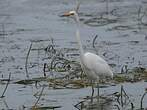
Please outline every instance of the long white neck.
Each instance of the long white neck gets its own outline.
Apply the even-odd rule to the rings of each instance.
[[[83,50],[81,41],[80,36],[79,27],[80,23],[78,14],[76,12],[75,14],[77,25],[76,36],[79,48],[80,52],[80,53],[81,58],[84,54],[84,51]]]

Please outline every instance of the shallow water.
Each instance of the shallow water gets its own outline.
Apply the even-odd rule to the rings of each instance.
[[[75,33],[76,27],[74,20],[72,18],[60,17],[61,14],[72,9],[76,7],[76,2],[72,0],[13,0],[0,0],[0,78],[8,78],[8,75],[11,71],[12,77],[11,75],[12,82],[18,80],[22,79],[26,79],[25,68],[25,63],[27,54],[31,41],[46,40],[42,42],[34,43],[33,44],[32,48],[43,48],[51,43],[51,38],[54,38],[54,43],[58,49],[69,48],[77,48],[75,37]],[[81,21],[81,25],[80,29],[83,46],[86,51],[91,51],[97,53],[101,56],[111,64],[116,65],[113,67],[113,71],[119,73],[123,65],[128,65],[128,68],[132,68],[137,66],[147,67],[147,31],[146,33],[147,25],[147,12],[147,2],[144,0],[137,1],[139,0],[110,0],[108,7],[106,2],[102,0],[93,0],[89,1],[85,0],[81,1],[81,5],[79,10],[79,14]],[[26,86],[22,85],[10,84],[6,93],[5,101],[7,101],[8,107],[4,103],[4,101],[0,100],[0,107],[6,109],[9,107],[11,109],[19,109],[24,105],[30,107],[35,103],[36,99],[33,95],[37,90],[32,86]],[[59,90],[45,89],[45,92],[49,95],[44,97],[49,101],[51,105],[56,105],[63,106],[59,109],[77,109],[72,105],[77,103],[80,99],[89,95],[92,89],[89,88],[83,88],[85,89],[65,90],[67,89]],[[44,51],[31,51],[29,58],[29,71],[30,77],[37,77],[42,76],[44,60],[42,59],[46,56]],[[126,89],[133,98],[137,99],[142,93],[146,87],[146,82],[140,82],[135,84],[126,84]],[[118,84],[118,86],[106,88],[107,92],[120,89]],[[92,41],[95,35],[100,36],[95,40],[95,44],[96,50],[92,46]],[[0,94],[2,93],[5,86],[0,83]],[[130,92],[135,89],[139,90],[138,93]],[[142,24],[139,20],[143,14],[144,15],[141,20]],[[108,10],[108,15],[104,13]],[[99,19],[102,17],[107,19]],[[73,59],[77,60],[77,56]],[[47,104],[46,99],[44,104]],[[138,105],[138,102],[135,103]]]

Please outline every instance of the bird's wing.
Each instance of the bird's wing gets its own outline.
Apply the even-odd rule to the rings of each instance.
[[[93,71],[97,74],[107,75],[108,74],[113,74],[108,64],[104,59],[97,55],[89,52],[88,52],[84,54],[83,65],[88,69]]]
[[[85,66],[89,67],[89,69],[92,65],[93,67],[93,64],[97,63],[104,64],[104,65],[108,63],[104,60],[104,59],[97,55],[89,52],[87,52],[84,54],[84,58],[83,61],[85,62],[83,62]]]

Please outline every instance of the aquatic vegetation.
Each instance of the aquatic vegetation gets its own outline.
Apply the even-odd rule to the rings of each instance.
[[[51,109],[52,110],[57,109],[62,107],[60,106],[46,106],[44,107],[40,107],[32,108],[32,110],[50,110]]]
[[[77,49],[71,48],[67,48],[63,50],[60,49],[54,46],[56,45],[51,43],[52,44],[46,45],[48,46],[41,49],[41,50],[45,52],[48,56],[45,56],[48,58],[43,58],[43,59],[48,61],[48,63],[43,63],[44,65],[42,66],[43,74],[41,73],[43,77],[36,77],[32,78],[28,77],[27,76],[31,76],[31,74],[27,73],[29,75],[25,75],[27,79],[15,81],[13,81],[14,84],[27,85],[25,86],[31,85],[35,85],[36,88],[44,88],[40,94],[38,99],[34,105],[32,105],[32,109],[34,110],[43,109],[51,109],[60,108],[63,106],[47,106],[39,105],[39,102],[42,95],[43,90],[47,87],[51,88],[55,90],[62,89],[81,89],[87,87],[92,86],[90,82],[87,80],[87,76],[84,75],[79,62],[78,62],[74,60],[77,56],[77,55],[73,56],[72,52],[77,52]],[[113,80],[108,79],[100,81],[100,86],[101,88],[105,88],[126,82],[130,82],[132,83],[137,82],[142,80],[146,81],[147,79],[147,73],[146,68],[141,67],[137,67],[130,69],[127,66],[127,70],[122,72],[123,73],[115,73]],[[109,108],[115,109],[119,108],[118,109],[122,108],[122,104],[127,107],[125,108],[131,107],[129,108],[134,108],[134,103],[129,100],[128,102],[124,100],[128,100],[129,96],[125,93],[124,89],[122,89],[123,93],[118,91],[118,92],[112,94],[101,96],[100,95],[100,100],[101,102],[99,107],[102,109],[107,109],[109,104]],[[94,102],[91,105],[90,101],[91,97],[88,97],[83,100],[74,106],[79,110],[86,109],[97,109],[97,102],[96,104],[97,97],[93,97]],[[40,50],[36,48],[32,48],[36,41],[30,46],[26,59],[26,68],[29,69],[25,72],[27,72],[30,68],[28,68],[29,64],[29,55],[32,52]],[[97,36],[95,36],[93,40],[93,48],[97,48],[95,46],[95,41],[96,43]],[[121,103],[121,97],[125,97]],[[41,42],[45,42],[43,41],[39,41],[36,43]],[[32,67],[32,68],[36,68],[34,67],[36,66]],[[69,52],[70,54],[67,53]],[[110,83],[105,83],[108,82]],[[45,82],[45,87],[44,85]],[[128,105],[129,102],[129,107]]]

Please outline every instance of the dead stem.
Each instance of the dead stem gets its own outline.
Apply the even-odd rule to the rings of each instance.
[[[121,94],[120,92],[121,98],[121,106],[122,108],[125,107],[126,103],[126,99],[127,98],[127,100],[130,101],[126,104],[128,104],[130,103],[131,105],[131,110],[133,110],[134,106],[133,102],[132,102],[126,92],[123,87],[123,84],[121,87]],[[123,96],[124,96],[126,97],[123,102]],[[124,102],[125,101],[125,104]]]
[[[75,9],[77,13],[78,13],[80,6],[80,0],[76,0],[77,3],[75,4],[77,5]]]
[[[6,97],[4,95],[8,87],[11,77],[11,73],[9,73],[9,77],[5,88],[0,98]]]
[[[143,22],[143,20],[142,20],[146,13],[144,12],[146,11],[142,12],[142,7],[141,5],[138,10],[138,29],[141,30],[141,25],[145,24]],[[141,14],[142,13],[142,16]]]
[[[47,65],[48,64],[44,63],[43,74],[44,72],[44,77],[46,77],[46,69]]]
[[[116,106],[118,110],[121,110],[119,106],[117,104],[113,106]]]
[[[2,100],[7,110],[11,110],[10,109],[7,103],[5,98],[2,99]]]
[[[143,105],[143,100],[145,96],[147,93],[147,91],[144,91],[146,92],[142,95],[140,105],[140,110],[144,110]]]
[[[108,18],[109,12],[109,0],[106,0],[106,14]]]
[[[3,38],[5,35],[5,26],[6,25],[2,24],[2,32]]]
[[[121,106],[123,109],[123,85],[121,85],[121,94],[120,92],[121,98]]]
[[[86,101],[81,101],[75,105],[73,106],[79,110],[82,110],[83,108],[83,103]],[[80,104],[81,106],[79,109]]]
[[[36,102],[32,108],[34,110],[35,110],[36,107],[41,97],[44,90],[45,86],[43,86],[38,98]]]
[[[29,80],[28,66],[28,60],[29,56],[32,46],[32,42],[31,42],[27,55],[25,64],[26,76]]]
[[[93,40],[92,45],[95,50],[95,42],[98,37],[98,35],[96,35]]]

